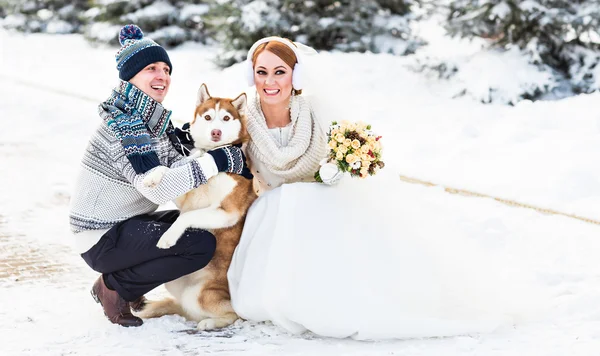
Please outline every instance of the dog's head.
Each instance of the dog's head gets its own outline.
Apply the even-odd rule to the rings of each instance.
[[[205,84],[202,84],[198,92],[196,107],[194,118],[190,124],[190,133],[194,141],[195,147],[205,150],[209,150],[219,146],[230,144],[237,144],[246,142],[249,138],[246,128],[246,118],[244,114],[246,107],[246,96],[244,92],[234,99],[211,97]]]

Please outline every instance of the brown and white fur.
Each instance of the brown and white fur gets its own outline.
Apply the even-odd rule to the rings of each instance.
[[[182,213],[175,222],[163,235],[157,244],[158,248],[168,248],[174,245],[188,227],[206,229],[215,235],[217,243],[215,255],[205,268],[165,284],[166,288],[173,297],[158,301],[149,301],[138,315],[144,318],[150,318],[173,314],[177,314],[198,322],[198,329],[207,330],[225,327],[233,323],[238,317],[231,305],[227,274],[234,251],[239,241],[248,208],[257,197],[252,187],[252,180],[236,174],[220,173],[197,188],[177,198],[175,203]],[[249,137],[246,128],[246,119],[243,113],[246,103],[246,97],[244,93],[234,99],[211,97],[204,83],[199,90],[194,119],[190,124],[190,133],[199,152],[192,155],[200,155],[213,148],[229,144],[246,143]],[[154,170],[143,182],[149,186],[157,185],[165,171]]]

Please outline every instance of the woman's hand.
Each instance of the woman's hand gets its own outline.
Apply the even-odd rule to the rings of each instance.
[[[334,185],[338,183],[341,179],[343,177],[343,173],[336,164],[329,162],[322,165],[319,170],[319,175],[323,183],[327,185]]]

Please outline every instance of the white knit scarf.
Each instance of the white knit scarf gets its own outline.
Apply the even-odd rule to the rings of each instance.
[[[287,146],[281,148],[270,133],[264,115],[262,111],[257,93],[255,92],[248,102],[248,111],[247,115],[248,121],[247,128],[251,138],[247,148],[254,158],[260,160],[268,169],[273,174],[281,178],[287,183],[298,181],[302,178],[313,177],[314,173],[318,170],[320,161],[327,155],[326,138],[325,131],[318,119],[314,115],[308,102],[301,96],[292,96],[290,112],[291,123],[290,138]]]

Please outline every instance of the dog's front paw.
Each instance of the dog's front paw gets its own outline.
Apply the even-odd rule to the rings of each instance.
[[[152,188],[156,187],[158,185],[169,168],[164,166],[158,166],[146,175],[143,180],[143,184],[145,187]]]
[[[170,228],[165,232],[159,240],[156,246],[159,248],[163,249],[167,249],[175,245],[179,238],[181,234],[176,231],[173,230],[175,229]]]
[[[209,330],[213,330],[219,327],[216,324],[216,320],[211,318],[209,318],[200,321],[197,326],[197,329],[200,330],[206,331]]]

